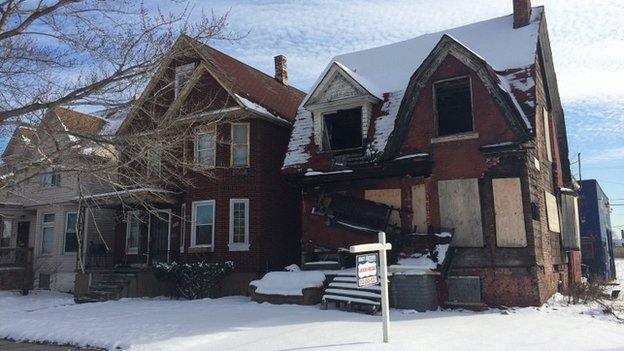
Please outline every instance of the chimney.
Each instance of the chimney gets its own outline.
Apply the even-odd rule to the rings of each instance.
[[[274,57],[275,67],[275,79],[281,83],[285,85],[288,85],[287,62],[287,58],[283,55],[279,55]]]
[[[513,25],[514,29],[524,27],[530,23],[531,13],[531,0],[513,0],[513,21],[514,19]]]

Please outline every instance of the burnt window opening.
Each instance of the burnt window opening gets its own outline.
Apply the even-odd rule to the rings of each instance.
[[[470,79],[466,78],[456,79],[435,84],[435,93],[437,117],[437,126],[438,136],[443,136],[469,132],[473,131],[473,123],[470,84]]]
[[[342,110],[329,114],[324,114],[325,136],[325,140],[326,150],[340,150],[357,148],[362,147],[362,108],[355,108],[354,109]]]

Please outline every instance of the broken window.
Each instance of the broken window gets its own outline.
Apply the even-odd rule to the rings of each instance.
[[[340,150],[358,148],[362,146],[362,110],[359,106],[358,108],[337,111],[337,112],[324,115],[325,135],[325,150]]]
[[[182,90],[186,83],[190,78],[195,68],[195,63],[190,63],[188,64],[182,65],[175,68],[175,77],[174,84],[175,98],[177,98],[181,90]]]
[[[438,136],[443,136],[468,132],[473,131],[473,122],[471,100],[470,81],[468,77],[440,82],[435,84],[435,93],[437,117],[437,126]]]

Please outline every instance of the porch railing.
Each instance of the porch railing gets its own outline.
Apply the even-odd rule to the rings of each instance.
[[[0,267],[12,267],[23,268],[31,270],[33,262],[33,248],[11,247],[0,247]]]

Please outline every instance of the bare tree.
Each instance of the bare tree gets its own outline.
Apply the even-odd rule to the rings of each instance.
[[[183,8],[178,14],[166,13],[158,9],[150,10],[132,0],[67,0],[45,1],[0,1],[0,124],[14,124],[19,130],[30,131],[24,134],[25,143],[5,161],[5,176],[0,179],[0,189],[18,198],[27,199],[31,196],[28,184],[38,184],[42,175],[50,174],[72,179],[71,186],[78,188],[77,202],[79,217],[75,226],[79,253],[84,253],[84,222],[96,209],[106,207],[108,202],[115,201],[118,209],[139,208],[157,215],[155,203],[166,201],[179,190],[192,188],[194,184],[186,174],[190,172],[211,176],[214,169],[198,166],[188,152],[197,128],[217,128],[220,123],[244,117],[243,111],[208,113],[223,103],[216,92],[209,90],[203,92],[201,101],[183,103],[195,85],[206,72],[204,64],[196,65],[185,86],[172,93],[176,88],[175,75],[168,62],[188,59],[200,43],[213,40],[235,40],[241,37],[227,30],[227,15],[202,14],[195,23],[190,20],[192,8],[188,2],[171,0]],[[93,118],[66,109],[90,106],[109,107]],[[125,118],[140,119],[139,128],[129,126],[119,133],[117,123]],[[147,85],[149,77],[159,76],[155,86]],[[83,255],[78,256],[79,269],[85,270]]]

